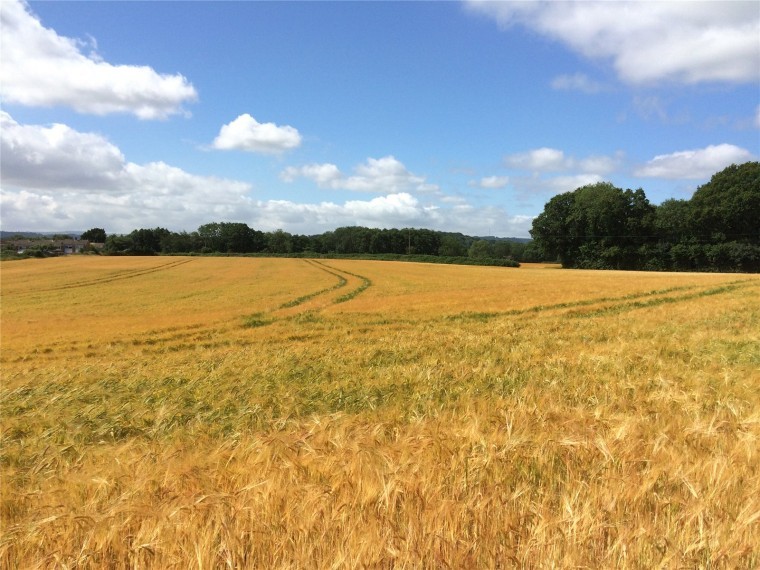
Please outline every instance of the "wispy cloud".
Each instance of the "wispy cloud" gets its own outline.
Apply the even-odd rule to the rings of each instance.
[[[538,195],[551,195],[571,191],[583,186],[603,181],[621,168],[624,156],[622,152],[618,152],[613,155],[591,155],[584,157],[574,157],[559,149],[543,147],[522,152],[511,154],[504,157],[505,166],[516,171],[510,177],[510,183],[520,198],[531,201],[531,197]]]
[[[574,74],[566,74],[555,77],[551,83],[551,87],[556,90],[571,91],[577,91],[589,94],[597,94],[608,89],[603,83],[593,80],[583,73],[576,73]]]
[[[468,184],[473,187],[477,187],[485,189],[501,189],[506,187],[509,182],[509,177],[505,176],[487,176],[489,177],[484,177],[479,180],[472,181]]]
[[[591,173],[602,175],[614,171],[619,165],[621,158],[620,152],[614,156],[598,155],[593,155],[583,158],[576,158],[566,155],[564,151],[552,148],[544,147],[519,153],[507,155],[504,159],[506,165],[512,168],[544,173],[549,172],[563,172],[578,170],[586,174]]]
[[[438,192],[438,186],[427,182],[425,177],[414,174],[407,169],[404,164],[391,155],[377,159],[368,158],[365,163],[357,165],[354,169],[354,174],[350,176],[343,174],[337,166],[331,163],[317,164],[312,164],[296,167],[291,166],[283,170],[280,176],[283,181],[292,182],[299,177],[312,180],[321,188],[362,192],[387,193],[407,192],[420,193]]]

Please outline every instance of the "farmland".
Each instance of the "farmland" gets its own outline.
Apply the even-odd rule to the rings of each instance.
[[[346,260],[172,257],[69,257],[2,264],[1,510],[0,564],[3,568],[420,567],[683,567],[754,568],[760,566],[760,280],[757,275],[572,271],[534,264],[515,269]]]

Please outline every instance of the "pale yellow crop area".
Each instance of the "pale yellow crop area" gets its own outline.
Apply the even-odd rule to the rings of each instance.
[[[757,275],[574,271],[534,264],[515,269],[373,261],[176,257],[73,257],[5,262],[0,265],[1,306],[0,467],[0,568],[758,568],[760,564],[760,279]]]

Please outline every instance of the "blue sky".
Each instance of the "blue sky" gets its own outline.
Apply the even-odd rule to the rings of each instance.
[[[760,4],[752,2],[34,2],[3,1],[0,56],[2,229],[50,231],[104,227],[110,234],[157,226],[190,231],[209,221],[242,221],[257,229],[312,234],[342,226],[421,227],[480,235],[527,237],[533,219],[553,195],[604,179],[624,188],[643,188],[652,202],[689,197],[695,189],[728,164],[757,160],[760,153]]]

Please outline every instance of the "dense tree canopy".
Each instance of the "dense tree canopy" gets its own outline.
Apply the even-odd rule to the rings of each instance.
[[[596,268],[682,270],[760,271],[760,162],[749,162],[738,166],[733,165],[714,175],[708,183],[698,188],[690,200],[667,200],[658,206],[651,205],[642,190],[622,190],[607,182],[590,185],[553,197],[534,221],[531,233],[536,245],[546,257],[559,259],[565,268]]]
[[[694,233],[706,235],[716,241],[739,241],[760,244],[760,162],[750,162],[739,166],[733,165],[714,175],[709,182],[697,189],[690,202],[693,227]]]
[[[85,240],[96,243],[105,243],[107,236],[105,230],[102,228],[91,228],[81,234],[80,239]]]
[[[551,199],[544,211],[535,219],[531,233],[547,256],[558,257],[565,267],[614,268],[632,268],[636,266],[636,250],[643,244],[651,233],[656,210],[649,202],[641,189],[624,191],[605,182],[582,187],[573,192],[561,194]]]
[[[83,239],[105,239],[107,254],[138,255],[197,253],[299,255],[362,255],[413,256],[497,264],[559,260],[564,267],[575,268],[760,272],[760,162],[749,162],[741,165],[733,165],[715,174],[709,182],[699,187],[690,200],[669,199],[657,206],[651,204],[642,189],[621,189],[608,182],[592,184],[552,197],[534,220],[531,232],[534,241],[513,239],[472,237],[463,234],[411,228],[387,229],[347,226],[317,235],[294,235],[280,229],[268,232],[252,229],[246,223],[212,222],[200,226],[197,231],[175,233],[163,228],[137,229],[126,235],[106,236],[102,228],[94,228],[83,234]]]
[[[255,230],[242,223],[213,222],[201,225],[197,231],[176,233],[162,228],[133,230],[130,234],[109,236],[106,242],[105,253],[113,255],[146,255],[180,253],[263,254],[288,255],[319,254],[326,255],[370,255],[425,256],[460,261],[468,257],[480,264],[515,265],[517,261],[540,261],[539,252],[524,240],[512,240],[504,238],[476,238],[456,233],[447,233],[424,229],[380,229],[357,226],[342,227],[319,235],[308,236],[291,234],[280,229],[268,233]]]

